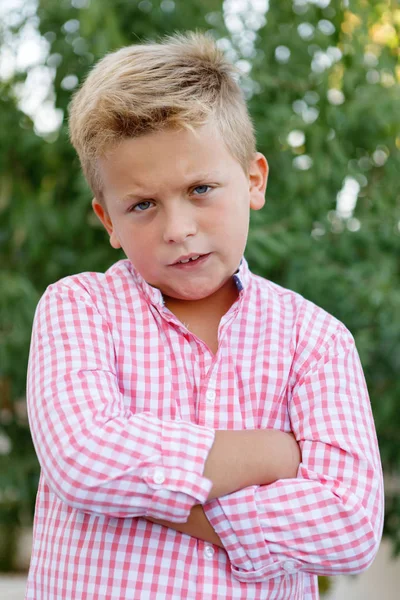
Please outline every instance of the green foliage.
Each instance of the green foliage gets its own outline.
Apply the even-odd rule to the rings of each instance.
[[[310,7],[306,14],[295,15],[288,4],[268,13],[268,22],[260,33],[258,47],[264,49],[264,56],[255,60],[253,76],[260,84],[261,91],[251,99],[250,106],[258,124],[259,148],[269,158],[270,174],[266,209],[253,220],[249,258],[257,271],[285,286],[298,291],[342,320],[354,334],[364,367],[371,396],[385,471],[400,473],[400,413],[398,409],[400,386],[396,373],[400,366],[400,297],[399,274],[400,234],[400,196],[397,182],[400,169],[398,108],[400,96],[398,77],[398,47],[372,41],[380,24],[393,20],[393,29],[399,30],[399,10],[389,13],[389,3],[378,3],[367,11],[360,2],[355,30],[342,25],[352,22],[347,11]],[[362,183],[354,215],[350,218],[340,218],[335,210],[337,193],[348,175]],[[310,72],[309,65],[315,53],[334,45],[343,51],[343,59],[322,73]],[[337,30],[330,37],[317,30],[311,44],[299,38],[296,27],[305,21],[315,24],[329,15]],[[297,101],[305,102],[305,112],[311,107],[319,111],[318,119],[308,124],[292,108]],[[278,44],[288,46],[293,60],[283,66],[274,60],[273,51]],[[300,152],[313,158],[312,168],[304,171],[293,169],[293,159]],[[286,139],[292,129],[304,132],[305,140],[301,148],[291,148]],[[337,106],[327,102],[328,90],[333,87],[343,92],[345,101]],[[376,55],[376,65],[373,70],[366,63],[366,52]],[[368,83],[372,70],[381,78],[381,83]]]
[[[0,522],[27,522],[32,516],[39,470],[32,447],[23,403],[30,334],[35,305],[48,284],[64,276],[86,270],[104,270],[121,255],[112,250],[91,212],[89,192],[67,135],[67,112],[72,92],[66,78],[73,75],[81,82],[91,65],[105,53],[127,44],[179,30],[212,30],[212,35],[230,40],[238,58],[251,62],[251,72],[242,78],[257,131],[259,150],[266,154],[270,167],[266,208],[253,215],[247,257],[254,271],[299,292],[341,319],[353,333],[362,359],[371,396],[385,472],[400,476],[400,384],[396,376],[400,366],[400,198],[398,184],[399,162],[399,68],[398,59],[400,11],[390,2],[353,1],[346,10],[340,1],[321,9],[316,2],[271,2],[265,23],[242,19],[255,52],[248,49],[243,32],[228,34],[218,0],[153,0],[79,1],[40,0],[38,7],[39,29],[50,45],[46,64],[53,69],[56,105],[65,113],[60,132],[45,139],[35,134],[33,122],[17,107],[16,87],[29,73],[16,73],[10,81],[0,81],[2,116],[0,143]],[[343,216],[336,209],[337,195],[347,176],[361,184],[353,215]],[[388,499],[388,516],[385,531],[399,549],[400,498],[394,491]],[[304,133],[304,142],[293,147],[287,136],[297,130]],[[10,451],[2,451],[1,440],[10,440]]]
[[[89,190],[80,172],[79,163],[68,139],[67,114],[71,93],[62,83],[66,76],[75,74],[80,83],[91,65],[106,53],[120,46],[186,29],[208,29],[205,15],[213,13],[223,32],[222,16],[218,11],[220,3],[215,0],[175,1],[175,9],[171,11],[173,3],[123,0],[111,3],[104,0],[88,3],[88,8],[76,9],[70,1],[43,0],[38,7],[40,33],[49,41],[49,54],[45,64],[55,70],[54,85],[57,107],[64,111],[64,119],[58,135],[43,139],[35,134],[33,122],[18,108],[15,86],[30,73],[17,73],[11,81],[0,81],[0,95],[2,106],[2,125],[0,129],[0,381],[0,538],[5,541],[0,546],[0,571],[13,568],[13,550],[18,526],[32,521],[39,474],[39,468],[30,437],[24,399],[27,363],[32,322],[36,305],[48,284],[74,272],[103,270],[123,255],[113,251],[91,210]]]
[[[363,365],[370,393],[385,474],[400,475],[400,383],[396,375],[400,367],[400,197],[398,179],[400,168],[399,103],[400,97],[398,56],[400,11],[391,9],[389,2],[372,3],[354,2],[352,14],[333,3],[325,10],[310,5],[305,13],[294,14],[289,3],[281,3],[278,9],[268,12],[266,25],[260,32],[252,75],[261,88],[250,100],[250,108],[257,124],[259,148],[269,159],[270,174],[266,209],[253,219],[248,256],[254,270],[286,287],[296,290],[340,319],[353,332]],[[352,218],[340,218],[336,211],[336,196],[347,176],[355,178],[362,185]],[[392,538],[395,551],[399,554],[400,508],[398,496],[392,492],[387,498],[387,516],[384,533]],[[327,51],[330,46],[340,47],[343,59],[321,73],[310,71],[310,64],[318,51]],[[312,41],[301,40],[297,27],[305,21],[315,26],[322,19],[330,19],[336,31],[328,37],[316,28]],[[313,159],[312,167],[304,171],[293,168],[293,158],[304,153]],[[286,139],[293,129],[303,131],[306,139],[300,148],[292,148]],[[291,60],[285,65],[274,60],[274,52],[277,45],[286,46],[291,52]],[[310,108],[319,110],[318,118],[310,124],[294,111],[300,100],[305,117]],[[327,100],[331,87],[343,92],[344,102],[335,106]]]
[[[332,586],[331,585],[331,581],[328,577],[324,576],[319,576],[318,579],[318,585],[319,591],[322,596],[330,591]]]

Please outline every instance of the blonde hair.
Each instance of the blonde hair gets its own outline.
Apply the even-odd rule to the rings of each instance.
[[[133,138],[165,128],[188,128],[192,130],[213,118],[229,151],[238,161],[246,173],[255,151],[255,138],[252,124],[242,92],[237,82],[238,71],[225,57],[213,40],[204,34],[190,32],[166,37],[159,43],[147,43],[125,47],[107,55],[97,63],[73,98],[70,108],[70,139],[79,156],[83,171],[95,195],[101,198],[101,177],[97,167],[97,159],[103,156],[125,138]]]

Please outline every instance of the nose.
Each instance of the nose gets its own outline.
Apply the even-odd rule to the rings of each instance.
[[[164,220],[163,238],[166,243],[183,243],[188,237],[196,235],[197,230],[197,224],[193,207],[189,206],[185,203],[178,202],[173,207],[169,207],[164,216],[165,222]]]

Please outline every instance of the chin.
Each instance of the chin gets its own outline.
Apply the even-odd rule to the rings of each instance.
[[[178,300],[187,301],[197,301],[202,300],[212,295],[213,292],[208,293],[204,293],[194,292],[195,293],[179,294],[174,294],[173,296],[169,296]]]
[[[206,289],[200,290],[197,288],[193,289],[183,290],[172,290],[165,292],[165,295],[169,297],[177,300],[188,301],[193,301],[202,300],[212,295],[217,290],[211,289]]]

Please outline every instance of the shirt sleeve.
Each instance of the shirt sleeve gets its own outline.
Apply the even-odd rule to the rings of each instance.
[[[342,325],[308,370],[299,377],[292,390],[288,408],[293,431],[302,451],[302,461],[295,479],[279,480],[270,485],[250,487],[204,504],[206,515],[221,539],[229,556],[233,575],[241,581],[261,581],[286,574],[304,571],[319,575],[354,574],[365,570],[372,562],[378,549],[382,533],[383,519],[383,483],[380,459],[373,418],[363,372],[352,336]]]
[[[107,320],[98,310],[88,291],[57,283],[48,289],[38,305],[34,321],[28,370],[27,393],[28,413],[32,437],[43,474],[49,487],[62,501],[81,511],[115,517],[134,517],[145,516],[177,522],[186,522],[192,506],[205,501],[212,486],[212,482],[203,477],[204,466],[215,435],[215,431],[189,422],[161,420],[149,412],[134,413],[124,403],[124,398],[119,389],[113,340]]]

